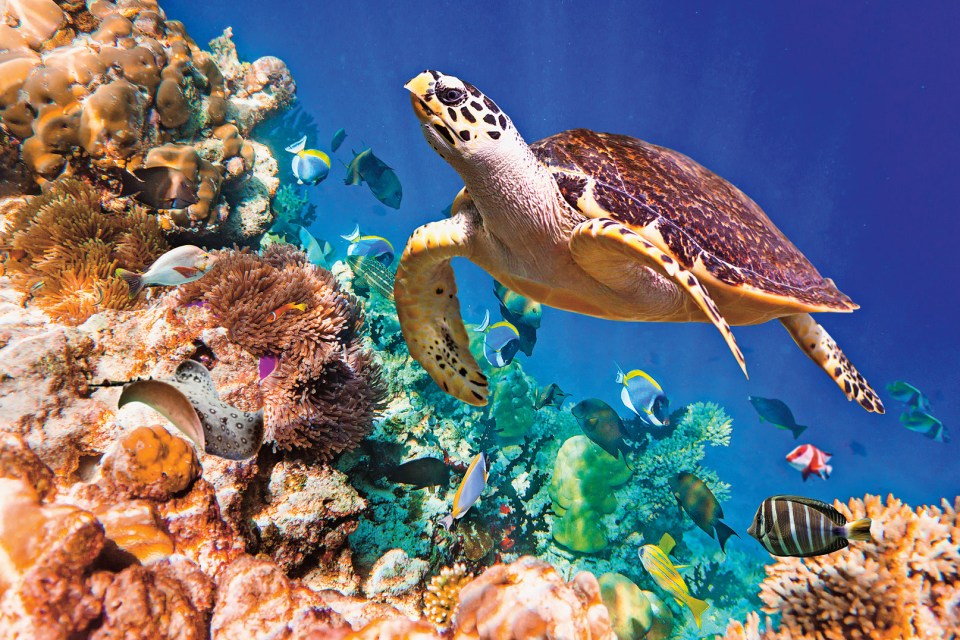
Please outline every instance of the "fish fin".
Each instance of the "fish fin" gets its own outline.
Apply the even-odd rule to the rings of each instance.
[[[172,268],[180,275],[185,278],[191,278],[201,271],[194,267],[181,266],[177,266]]]
[[[737,344],[729,325],[708,292],[695,275],[681,266],[676,259],[668,255],[632,228],[606,217],[586,220],[575,228],[568,244],[576,264],[603,283],[617,286],[618,282],[611,282],[611,264],[619,257],[625,270],[613,270],[621,276],[632,276],[631,268],[635,269],[647,266],[667,276],[681,294],[685,293],[701,310],[705,316],[720,332],[744,374],[748,378],[744,356]],[[677,306],[684,304],[683,299],[678,299]]]
[[[303,137],[285,148],[285,151],[296,154],[303,150],[306,147],[307,137],[305,134]]]
[[[702,618],[703,613],[711,606],[706,601],[695,598],[689,595],[686,599],[686,604],[690,609],[694,617],[695,622],[698,628],[701,628]]]
[[[723,522],[718,521],[715,525],[715,531],[722,551],[725,553],[725,545],[730,536],[732,535],[740,537],[735,531]]]
[[[812,472],[809,467],[806,467],[802,472],[802,480],[805,482],[812,473]]]
[[[692,566],[688,564],[681,564],[679,565],[674,565],[674,568],[678,570],[684,569],[688,569]]]
[[[801,433],[808,429],[808,427],[800,425],[794,424],[794,426],[790,427],[790,430],[793,434],[795,440],[798,439]]]
[[[359,225],[356,225],[354,230],[350,234],[346,235],[341,235],[340,237],[347,241],[354,242],[360,239],[361,235],[360,232]]]
[[[668,533],[664,533],[659,542],[657,546],[661,548],[666,555],[669,555],[671,551],[675,548],[676,542],[672,536]]]
[[[856,400],[867,412],[885,413],[882,401],[866,380],[845,356],[837,344],[824,329],[808,314],[796,314],[780,318],[781,322],[801,349],[833,379],[849,400]]]
[[[474,331],[479,332],[484,332],[489,327],[490,319],[490,315],[489,310],[485,310],[485,315],[483,321],[478,325],[474,329]]]
[[[146,186],[146,182],[131,172],[124,170],[121,176],[122,187],[120,195],[121,197],[126,196],[135,195],[141,191]]]
[[[832,473],[832,466],[830,465],[824,465],[821,474],[824,479],[828,479]]]
[[[869,518],[862,518],[846,525],[847,533],[845,537],[849,540],[864,541],[873,541],[870,529],[871,529],[872,520]]]
[[[821,501],[801,496],[789,495],[777,495],[771,497],[774,499],[790,501],[809,506],[825,516],[837,525],[842,526],[846,524],[847,520],[839,511],[830,505]]]
[[[129,298],[135,298],[145,286],[141,275],[121,268],[118,268],[115,273],[116,276],[124,280],[127,284],[129,288]]]

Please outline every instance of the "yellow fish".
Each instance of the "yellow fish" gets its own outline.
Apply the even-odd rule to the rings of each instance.
[[[669,593],[679,604],[688,606],[694,617],[696,624],[700,629],[702,615],[709,607],[708,602],[692,597],[685,582],[668,556],[669,552],[675,547],[675,540],[665,532],[658,545],[649,544],[645,545],[640,549],[639,554],[642,564],[654,579],[658,586]]]

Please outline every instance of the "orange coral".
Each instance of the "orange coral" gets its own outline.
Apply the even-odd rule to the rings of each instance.
[[[165,500],[187,488],[200,473],[200,466],[191,444],[184,439],[174,435],[161,426],[138,428],[125,437],[103,462],[103,475],[127,495],[161,500]]]
[[[941,507],[925,506],[914,510],[891,495],[883,502],[879,496],[866,495],[863,500],[853,499],[846,506],[838,501],[835,505],[849,521],[867,516],[873,520],[874,543],[857,543],[837,553],[807,559],[781,558],[767,569],[767,577],[762,584],[760,596],[768,613],[780,613],[782,635],[797,640],[822,638],[839,640],[905,638],[945,638],[960,629],[960,496],[952,505],[944,499]]]
[[[755,611],[747,615],[746,622],[742,623],[738,621],[731,620],[723,636],[718,638],[718,640],[775,640],[776,634],[771,630],[772,624],[771,619],[767,617],[766,630],[761,623],[760,616]]]

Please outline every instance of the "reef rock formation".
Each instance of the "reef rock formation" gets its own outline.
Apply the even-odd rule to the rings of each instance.
[[[201,238],[204,244],[247,243],[261,235],[271,223],[270,200],[278,185],[276,163],[267,148],[246,138],[256,123],[292,102],[296,87],[283,61],[270,56],[250,64],[239,61],[228,32],[212,43],[212,52],[203,51],[188,35],[182,23],[168,19],[155,0],[129,0],[55,3],[51,0],[20,0],[0,4],[0,121],[5,154],[14,149],[32,177],[40,184],[65,174],[84,178],[105,194],[120,194],[121,171],[162,165],[179,170],[194,186],[198,201],[181,208],[158,210],[161,227],[177,238]]]

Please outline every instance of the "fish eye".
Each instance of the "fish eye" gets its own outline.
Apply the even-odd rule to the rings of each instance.
[[[442,88],[437,91],[437,96],[442,103],[449,106],[453,106],[460,103],[465,97],[465,91],[454,87]]]

